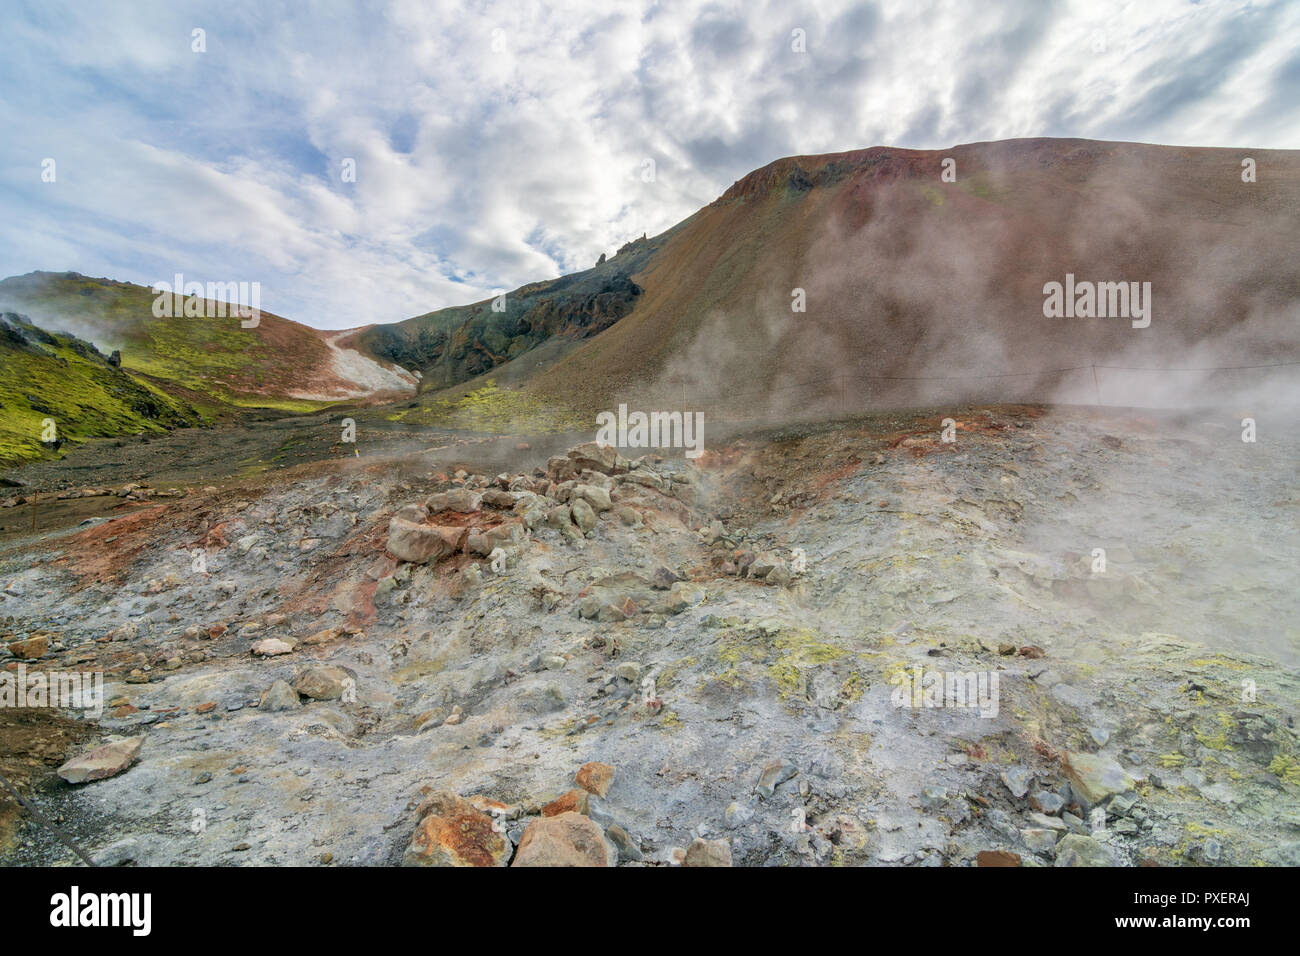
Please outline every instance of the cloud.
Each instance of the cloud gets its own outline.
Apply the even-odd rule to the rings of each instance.
[[[631,238],[668,229],[746,173],[783,155],[820,153],[880,144],[925,148],[1016,136],[1063,135],[1198,145],[1300,147],[1300,74],[1294,54],[1300,8],[1288,3],[1072,2],[1009,4],[882,2],[631,2],[626,4],[391,0],[386,6],[224,1],[179,8],[167,2],[26,5],[9,13],[0,43],[0,124],[0,274],[69,269],[147,284],[180,271],[198,279],[261,281],[265,309],[331,329],[395,320],[585,267]],[[57,182],[40,181],[44,158],[56,160]],[[205,30],[206,52],[192,52],[194,29]],[[345,160],[356,166],[355,183],[342,178]]]

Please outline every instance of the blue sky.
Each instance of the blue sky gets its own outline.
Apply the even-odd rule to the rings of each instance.
[[[147,284],[183,273],[188,280],[261,282],[263,308],[322,328],[344,328],[399,319],[588,266],[632,237],[660,232],[709,202],[743,174],[782,156],[886,145],[927,148],[1020,136],[1072,136],[1205,146],[1300,148],[1300,3],[1167,0],[993,3],[738,2],[381,3],[135,2],[5,3],[0,57],[0,275],[66,269]],[[41,181],[45,159],[54,159],[55,182]],[[193,30],[204,30],[206,52],[193,51]],[[355,160],[356,182],[342,181],[346,159]]]

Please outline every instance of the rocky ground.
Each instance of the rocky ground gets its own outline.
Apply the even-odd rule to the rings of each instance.
[[[50,709],[0,710],[0,770],[101,862],[153,864],[1049,865],[1300,864],[1300,774],[1294,725],[1300,700],[1294,435],[1243,443],[1234,418],[990,406],[730,434],[696,461],[520,439],[456,438],[208,483],[176,481],[177,496],[160,498],[147,485],[95,498],[97,514],[64,513],[35,535],[16,528],[0,544],[0,661],[6,669],[104,671],[106,708],[98,720]],[[0,801],[0,863],[70,863],[75,859],[45,827]],[[981,710],[902,691],[913,676],[997,677],[997,695]]]

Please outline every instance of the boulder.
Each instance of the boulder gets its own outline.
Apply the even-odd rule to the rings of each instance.
[[[603,445],[593,441],[584,443],[568,451],[568,458],[572,460],[578,471],[584,468],[610,475],[616,474],[627,470],[627,463],[613,446]]]
[[[1071,834],[1064,837],[1057,846],[1055,867],[1110,867],[1117,865],[1111,850],[1091,837],[1079,834]]]
[[[508,865],[511,844],[504,834],[494,829],[492,817],[457,795],[444,791],[421,803],[418,822],[403,856],[403,866],[471,867],[491,867]]]
[[[566,812],[555,816],[538,818],[525,829],[513,863],[517,867],[606,867],[611,865],[610,854],[601,828],[588,817],[576,812]]]
[[[1111,758],[1098,754],[1067,752],[1064,757],[1062,768],[1075,794],[1092,806],[1096,805],[1111,796],[1133,789],[1136,782]]]
[[[570,497],[571,501],[578,500],[585,501],[597,514],[611,509],[612,503],[609,492],[592,484],[579,484],[573,488]]]
[[[318,700],[341,699],[348,682],[352,680],[351,675],[341,668],[325,665],[307,668],[295,677],[292,687],[299,695]]]
[[[44,636],[38,636],[8,644],[8,650],[16,657],[20,659],[37,659],[48,653],[49,645],[48,638]]]
[[[111,777],[125,770],[137,760],[144,741],[143,735],[109,741],[63,764],[57,771],[60,777],[70,784],[77,784],[99,780]]]
[[[584,534],[594,529],[597,523],[597,514],[584,499],[576,499],[571,502],[570,508],[574,522]]]
[[[386,549],[399,559],[417,563],[435,562],[460,550],[468,532],[466,528],[436,526],[416,523],[395,517],[390,523]]]
[[[301,705],[298,694],[284,680],[276,680],[262,695],[259,702],[259,710],[266,712],[275,712],[298,709]]]

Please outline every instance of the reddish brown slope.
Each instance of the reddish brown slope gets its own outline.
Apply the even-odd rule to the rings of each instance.
[[[1095,393],[1090,365],[1209,366],[1264,363],[1296,358],[1295,312],[1300,297],[1300,153],[1290,151],[1193,149],[1073,140],[1017,140],[931,152],[876,148],[833,155],[782,159],[749,175],[675,230],[636,279],[646,291],[631,314],[534,380],[533,389],[588,413],[624,402],[652,407],[689,405],[719,414],[770,414],[844,400],[912,402],[966,398],[1085,400]],[[1151,282],[1153,314],[1150,328],[1135,329],[1127,319],[1044,318],[1044,283],[1063,280],[1068,271],[1081,280]],[[1242,374],[1141,373],[1101,369],[1106,401],[1158,404],[1240,379]],[[967,377],[1080,366],[1084,372],[992,378]],[[1247,155],[1257,161],[1258,183],[1242,183],[1241,160]],[[945,156],[956,161],[957,183],[940,181]],[[790,311],[794,288],[806,290],[807,312]]]

